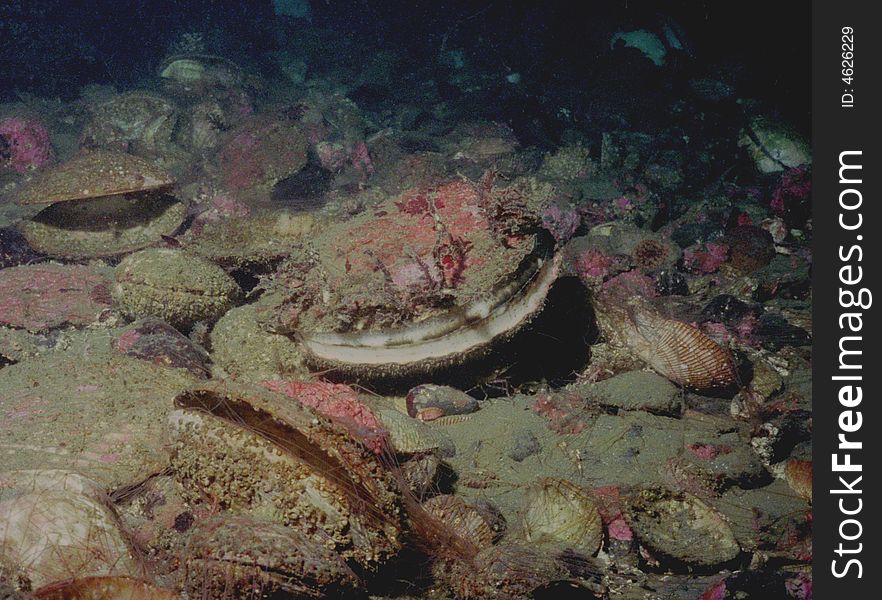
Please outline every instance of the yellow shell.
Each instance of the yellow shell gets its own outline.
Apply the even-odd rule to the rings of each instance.
[[[569,547],[589,555],[596,553],[600,547],[603,538],[602,521],[593,498],[586,488],[578,486],[567,480],[555,478],[545,478],[536,482],[529,488],[526,498],[526,506],[522,519],[523,531],[528,542],[540,545],[557,545]]]
[[[204,78],[206,70],[204,65],[196,60],[186,58],[182,58],[172,61],[160,71],[160,77],[167,79],[171,79],[181,83],[188,83],[198,81]]]

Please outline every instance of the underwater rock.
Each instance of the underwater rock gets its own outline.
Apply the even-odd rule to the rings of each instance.
[[[693,567],[715,568],[730,562],[739,556],[741,549],[726,519],[715,510],[697,498],[687,494],[670,492],[660,488],[647,488],[637,493],[627,505],[625,515],[628,523],[640,543],[644,545],[659,559],[665,558],[673,562],[671,566],[682,564]]]
[[[231,137],[222,147],[217,158],[222,180],[225,186],[231,190],[262,189],[268,190],[277,183],[293,175],[307,164],[307,140],[299,124],[294,121],[264,117],[251,117],[231,133]]]
[[[317,543],[334,548],[344,559],[352,559],[365,568],[379,565],[399,551],[402,524],[399,492],[391,474],[384,470],[377,457],[351,438],[346,430],[310,409],[264,389],[221,382],[207,387],[195,388],[178,396],[174,402],[181,409],[170,414],[169,423],[174,441],[173,466],[176,478],[184,487],[186,500],[197,503],[211,497],[222,507],[240,515],[266,518],[279,525],[296,525]]]
[[[785,478],[789,486],[799,497],[804,499],[811,503],[812,499],[813,463],[809,460],[792,459],[787,460],[784,469]]]
[[[126,312],[135,317],[158,316],[176,328],[187,329],[198,321],[214,321],[230,309],[241,299],[242,293],[236,282],[219,267],[207,261],[174,249],[156,248],[138,252],[127,257],[116,268],[116,283],[113,289],[113,297]]]
[[[46,264],[11,267],[0,270],[0,324],[35,331],[41,331],[64,325],[83,326],[96,322],[103,311],[108,310],[112,304],[109,290],[110,280],[93,268],[77,265]]]
[[[148,317],[135,323],[117,338],[114,344],[116,349],[126,355],[153,363],[160,366],[185,369],[195,376],[201,378],[209,378],[211,374],[208,366],[210,357],[207,352],[171,326],[156,317]]]
[[[682,400],[680,390],[668,380],[651,372],[641,371],[632,371],[617,375],[596,383],[587,385],[583,384],[572,386],[568,389],[578,392],[592,402],[596,402],[606,407],[624,410],[640,410],[659,415],[678,416],[682,411]]]
[[[256,592],[260,597],[341,598],[353,596],[362,586],[361,581],[340,554],[336,553],[330,539],[324,540],[319,537],[312,537],[297,527],[289,527],[248,517],[220,514],[198,523],[193,530],[182,559],[184,564],[184,588],[191,597],[246,599],[253,598]]]
[[[24,589],[34,589],[54,582],[92,575],[116,575],[143,577],[146,573],[107,498],[102,496],[98,484],[78,476],[57,471],[22,471],[5,474],[0,489],[0,572]],[[7,487],[7,481],[12,481],[12,487]]]
[[[517,462],[521,462],[527,458],[541,452],[542,447],[532,430],[525,428],[513,434],[512,439],[512,445],[511,449],[508,453],[508,457]]]

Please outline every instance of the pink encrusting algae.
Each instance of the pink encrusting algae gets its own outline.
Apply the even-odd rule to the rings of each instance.
[[[355,390],[348,386],[334,383],[274,380],[261,382],[263,386],[275,392],[281,393],[293,399],[325,416],[342,424],[346,427],[354,439],[361,442],[375,453],[380,454],[386,449],[387,432],[380,421],[366,405],[360,401]]]
[[[42,123],[34,119],[18,117],[11,117],[0,121],[0,168],[7,166],[20,173],[24,173],[39,169],[51,161],[53,157],[53,151],[48,132]]]

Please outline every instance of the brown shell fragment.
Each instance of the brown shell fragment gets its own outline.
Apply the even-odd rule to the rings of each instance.
[[[95,151],[79,155],[46,171],[20,191],[16,199],[19,204],[45,204],[161,189],[172,185],[175,181],[169,174],[141,158],[120,152],[104,151]]]
[[[786,464],[784,470],[785,479],[790,487],[799,497],[811,502],[812,498],[813,468],[812,461],[796,459],[789,459]]]

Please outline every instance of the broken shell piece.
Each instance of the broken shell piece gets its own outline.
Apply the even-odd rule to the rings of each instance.
[[[16,199],[19,204],[44,204],[163,189],[174,184],[174,179],[167,173],[141,158],[120,152],[96,151],[79,155],[44,172],[18,193]]]

